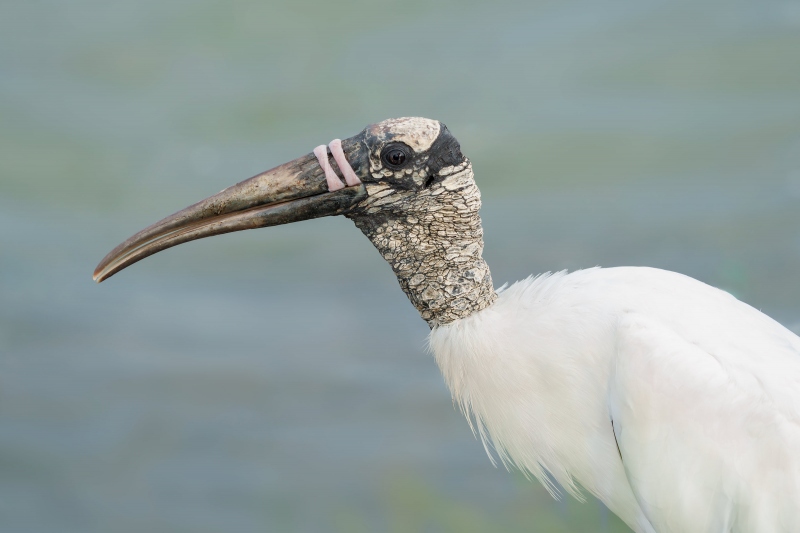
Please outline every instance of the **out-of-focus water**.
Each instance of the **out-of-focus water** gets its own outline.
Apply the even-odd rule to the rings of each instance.
[[[473,162],[484,196],[485,254],[498,284],[542,271],[603,265],[647,265],[680,271],[730,291],[791,327],[800,323],[800,7],[796,1],[699,1],[379,2],[136,1],[7,1],[0,5],[0,530],[4,532],[277,531],[621,531],[625,528],[596,502],[552,502],[540,487],[492,465],[453,405],[424,343],[427,328],[399,290],[389,268],[347,219],[326,219],[195,242],[157,255],[96,287],[90,271],[108,250],[139,228],[235,182],[307,152],[314,146],[392,116],[423,115],[445,121]]]

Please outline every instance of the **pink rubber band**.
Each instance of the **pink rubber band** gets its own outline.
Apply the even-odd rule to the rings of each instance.
[[[313,152],[317,158],[320,166],[324,170],[329,191],[335,191],[345,187],[345,186],[333,170],[328,159],[327,148],[325,145],[321,145],[314,148]]]
[[[342,173],[348,186],[354,186],[359,185],[362,183],[350,165],[345,156],[342,148],[341,139],[334,139],[328,145],[334,158]]]
[[[362,183],[350,165],[345,156],[342,147],[340,139],[334,139],[328,145],[332,155],[344,177],[347,186],[356,186]],[[345,187],[333,169],[328,158],[327,148],[324,144],[316,147],[313,151],[319,163],[325,174],[329,191],[335,191]]]

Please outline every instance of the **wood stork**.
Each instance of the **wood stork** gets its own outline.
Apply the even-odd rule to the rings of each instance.
[[[542,274],[496,290],[484,259],[479,194],[469,160],[462,155],[458,142],[441,122],[420,118],[400,118],[371,125],[354,137],[318,147],[314,152],[232,186],[141,231],[110,252],[98,266],[93,277],[99,282],[142,258],[181,243],[218,234],[340,214],[352,220],[390,264],[404,292],[430,327],[429,346],[452,394],[487,447],[493,447],[504,463],[516,465],[553,489],[549,476],[578,498],[580,486],[601,500],[636,532],[800,532],[800,338],[770,318],[727,293],[680,274],[651,268],[625,267]]]

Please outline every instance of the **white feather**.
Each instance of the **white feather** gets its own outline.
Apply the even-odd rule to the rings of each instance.
[[[627,267],[547,274],[521,281],[500,292],[497,302],[488,308],[431,332],[429,345],[457,404],[475,419],[475,429],[488,448],[493,447],[504,464],[513,464],[541,480],[552,491],[547,472],[574,496],[579,496],[579,485],[590,491],[637,532],[800,532],[800,339],[781,325],[727,293],[680,274],[655,269]]]

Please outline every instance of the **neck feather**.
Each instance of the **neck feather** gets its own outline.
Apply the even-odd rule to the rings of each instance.
[[[402,289],[431,328],[464,318],[491,305],[497,298],[488,266],[482,257],[483,245],[483,233],[479,211],[481,203],[480,193],[474,181],[471,164],[466,160],[463,165],[442,170],[441,179],[428,188],[418,191],[399,191],[381,183],[367,184],[368,196],[357,209],[347,215],[371,241],[394,271]]]

